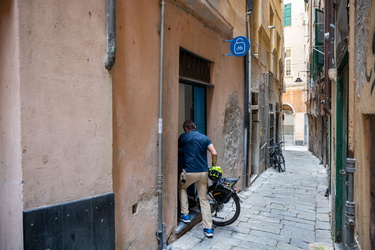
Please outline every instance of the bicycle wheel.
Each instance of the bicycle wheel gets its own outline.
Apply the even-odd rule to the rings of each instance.
[[[284,172],[285,170],[285,160],[282,154],[278,154],[276,155],[277,161],[277,168],[279,172]]]
[[[217,187],[210,190],[209,191],[208,195],[210,199],[211,212],[212,216],[213,224],[219,226],[224,226],[229,225],[236,221],[239,216],[240,212],[240,202],[239,198],[236,193],[230,192],[232,191],[222,187]]]
[[[276,154],[272,153],[269,158],[269,167],[272,168],[270,167],[275,167],[276,169],[276,162],[275,155]]]

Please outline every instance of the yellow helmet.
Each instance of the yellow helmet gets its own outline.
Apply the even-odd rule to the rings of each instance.
[[[208,176],[210,180],[215,181],[219,180],[222,176],[222,171],[220,166],[215,166],[211,167],[208,171]]]

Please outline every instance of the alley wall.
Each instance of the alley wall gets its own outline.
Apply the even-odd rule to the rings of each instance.
[[[132,2],[119,2],[118,9],[121,14],[118,19],[118,60],[113,70],[114,78],[114,188],[116,195],[116,230],[117,248],[127,248],[135,244],[140,248],[148,249],[156,245],[157,217],[158,217],[156,188],[157,180],[157,162],[158,128],[160,36],[160,10],[158,1],[142,1]],[[216,9],[211,9],[209,4],[203,4],[194,10],[189,8],[189,2],[180,2],[166,1],[164,35],[163,120],[163,152],[162,156],[163,178],[163,220],[166,224],[167,236],[172,235],[177,223],[178,202],[177,189],[177,141],[182,124],[179,124],[179,57],[181,48],[212,62],[210,73],[212,86],[206,87],[207,133],[219,153],[218,162],[226,176],[237,177],[241,175],[243,170],[243,109],[244,63],[243,58],[224,55],[230,53],[228,40],[237,35],[244,35],[244,30],[233,29],[232,22],[244,21],[245,16],[231,15],[229,20],[222,17]],[[230,8],[218,4],[216,8]],[[206,19],[208,14],[213,16],[210,20]]]
[[[5,38],[0,44],[0,50],[2,57],[0,57],[0,73],[1,77],[0,86],[0,142],[1,146],[0,155],[0,201],[0,222],[0,249],[22,249],[22,237],[18,237],[22,234],[22,172],[21,164],[22,158],[21,148],[20,113],[20,81],[18,73],[20,69],[19,60],[19,41],[17,40],[19,23],[17,19],[18,13],[17,4],[13,1],[4,1],[0,9],[0,16],[3,22],[9,24],[0,26],[0,37]]]
[[[21,1],[4,1],[0,11],[2,25],[0,30],[2,41],[1,46],[1,93],[0,124],[2,150],[1,163],[2,175],[0,197],[2,201],[0,216],[0,249],[13,249],[33,248],[35,242],[44,242],[46,247],[53,247],[48,243],[55,243],[62,239],[66,229],[72,229],[69,224],[62,227],[65,213],[62,208],[73,202],[86,203],[94,197],[112,193],[112,101],[111,78],[104,66],[106,49],[105,30],[105,2],[95,0],[87,2],[57,1],[46,2],[41,0]],[[77,242],[81,240],[88,244],[91,240],[89,232],[86,236],[77,234]],[[46,230],[48,224],[54,224],[57,231],[45,233],[36,230]],[[53,220],[43,213],[59,210]],[[81,216],[89,224],[94,222],[90,218]],[[73,218],[79,210],[70,214]],[[27,244],[23,247],[24,237]],[[85,234],[91,228],[85,228]],[[75,227],[80,224],[76,221]]]
[[[355,202],[357,203],[356,219],[356,237],[362,249],[373,249],[375,246],[375,184],[374,157],[375,139],[373,131],[375,127],[375,70],[374,66],[375,60],[375,20],[371,17],[375,10],[375,3],[372,1],[359,1],[355,6],[351,4],[350,8],[355,10],[355,15],[351,16],[350,23],[356,23],[356,29],[350,29],[350,43],[354,44],[353,49],[354,53],[349,53],[349,62],[353,67],[349,74],[353,74],[349,83],[349,111],[348,138],[349,144],[348,157],[356,159],[356,172],[354,175]]]

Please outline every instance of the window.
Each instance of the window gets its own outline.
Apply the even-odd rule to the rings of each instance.
[[[291,76],[291,62],[292,60],[291,55],[292,57],[291,52],[292,54],[291,48],[286,48],[285,53],[285,76]]]
[[[285,4],[284,7],[284,26],[290,26],[292,25],[291,10],[291,3],[287,4]]]
[[[180,63],[179,72],[179,76],[182,77],[196,80],[201,81],[205,83],[210,83],[211,79],[210,78],[211,62],[185,49],[181,48],[180,49],[180,58],[179,65]]]

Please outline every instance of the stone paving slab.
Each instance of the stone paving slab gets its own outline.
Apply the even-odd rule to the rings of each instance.
[[[239,219],[231,225],[224,227],[214,227],[214,238],[209,239],[204,236],[201,222],[183,236],[170,244],[168,247],[175,250],[192,249],[223,249],[227,250],[256,249],[264,250],[271,249],[286,249],[290,250],[305,249],[334,249],[331,237],[328,199],[324,196],[328,183],[327,172],[323,165],[318,165],[320,161],[303,147],[286,147],[283,153],[286,160],[286,172],[280,173],[270,168],[256,178],[248,189],[239,193],[241,200],[241,213]]]

